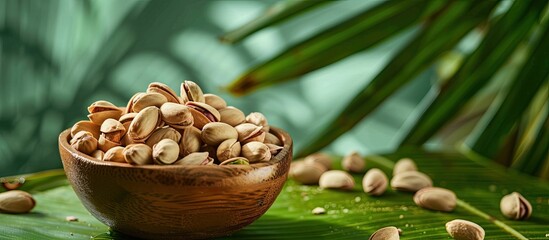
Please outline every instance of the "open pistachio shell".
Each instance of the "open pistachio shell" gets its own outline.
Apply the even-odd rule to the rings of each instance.
[[[152,147],[163,139],[171,139],[174,141],[179,143],[181,139],[182,135],[176,130],[170,127],[166,126],[166,127],[159,128],[155,130],[145,142],[145,144],[152,148]]]
[[[110,161],[115,162],[126,163],[126,161],[123,154],[124,148],[125,147],[118,146],[110,148],[108,151],[105,152],[103,159],[103,161]]]
[[[220,121],[228,124],[234,127],[244,122],[245,120],[245,116],[243,112],[235,107],[230,106],[220,109],[219,108],[220,117],[221,115]]]
[[[82,120],[84,121],[80,121],[74,124],[71,129],[71,137],[74,137],[76,133],[78,133],[80,131],[85,131],[90,132],[93,136],[94,138],[98,139],[100,134],[100,126],[90,121]]]
[[[213,107],[218,110],[223,108],[227,107],[227,105],[226,101],[222,98],[214,94],[208,93],[209,94],[204,94],[205,103]]]
[[[216,154],[219,161],[222,162],[229,159],[234,158],[239,156],[241,152],[241,147],[240,142],[239,142],[235,139],[227,139],[220,144],[217,149]]]
[[[325,172],[321,175],[321,176],[319,180],[319,186],[322,188],[338,189],[345,190],[352,190],[354,187],[355,183],[353,177],[348,173],[344,171],[340,170],[330,170]]]
[[[189,108],[194,120],[194,122],[193,126],[199,129],[202,129],[207,123],[214,122],[218,122],[220,118],[220,116],[219,111],[212,107],[207,104],[199,102],[187,102],[186,104]]]
[[[132,108],[132,112],[139,112],[145,108],[151,106],[155,106],[159,108],[165,103],[169,100],[163,95],[159,93],[153,92],[149,92],[151,93],[143,93],[136,96],[133,100]]]
[[[241,124],[236,126],[235,129],[237,130],[238,134],[238,140],[243,144],[254,141],[263,142],[264,142],[265,137],[265,133],[262,129],[263,127],[248,123],[243,123]]]
[[[159,108],[151,106],[144,109],[138,113],[132,121],[129,127],[128,132],[130,138],[137,142],[144,142],[152,133],[156,128],[162,125],[161,114]]]
[[[209,165],[213,164],[213,159],[208,156],[210,155],[206,152],[196,152],[188,155],[174,163],[176,165]]]
[[[180,103],[179,99],[177,95],[168,85],[158,82],[152,82],[154,83],[150,83],[147,89],[147,93],[157,93],[161,94],[165,96],[168,102]]]
[[[242,156],[246,158],[252,163],[269,161],[271,158],[271,153],[269,148],[264,144],[261,142],[253,141],[243,145],[241,151]]]
[[[238,139],[238,134],[235,128],[230,125],[226,123],[220,122],[212,122],[206,124],[203,128],[201,134],[202,141],[207,144],[213,146],[217,146],[224,141],[228,139]]]
[[[95,139],[91,133],[86,131],[80,131],[75,134],[75,136],[71,139],[70,143],[72,147],[76,149],[76,150],[89,155],[94,151],[97,149],[98,143],[97,139]]]
[[[183,102],[193,101],[194,102],[205,102],[204,94],[199,85],[192,81],[185,80],[180,86],[181,97],[183,100]]]
[[[253,112],[249,114],[245,117],[246,122],[251,123],[258,126],[262,126],[264,131],[269,133],[270,127],[267,120],[267,118],[261,113],[257,112]]]
[[[184,157],[185,156],[189,154],[194,152],[198,152],[203,143],[201,137],[201,131],[195,127],[191,127],[184,129],[184,131],[179,145],[180,147],[180,156]]]
[[[180,104],[174,103],[169,102],[162,105],[160,109],[162,116],[162,120],[173,127],[181,129],[189,126],[193,125],[194,120],[192,115],[188,107],[184,105]]]

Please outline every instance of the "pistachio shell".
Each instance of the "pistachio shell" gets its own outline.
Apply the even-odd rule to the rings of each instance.
[[[164,95],[168,101],[169,102],[180,103],[179,99],[177,95],[168,85],[158,82],[152,82],[154,83],[150,83],[147,89],[147,93],[158,93]]]
[[[122,123],[114,119],[106,119],[101,126],[100,130],[102,134],[104,134],[105,138],[113,142],[115,142],[119,143],[121,139],[126,132],[126,130]]]
[[[126,163],[126,161],[123,154],[124,148],[125,147],[118,146],[110,148],[108,151],[105,152],[103,159],[103,161],[110,161],[115,162]]]
[[[431,178],[425,174],[417,171],[408,171],[397,174],[393,177],[391,181],[391,187],[396,190],[402,191],[415,192],[423,188],[427,187],[431,187],[433,184]]]
[[[263,131],[261,126],[257,126],[253,124],[247,123],[243,123],[238,125],[234,128],[237,130],[238,134],[238,140],[243,144],[254,141],[263,142],[265,138],[265,132]]]
[[[220,109],[219,108],[220,118],[220,122],[223,122],[228,124],[234,127],[244,122],[245,120],[245,116],[243,112],[235,107],[230,106]]]
[[[421,189],[415,193],[413,200],[419,206],[427,209],[439,211],[450,212],[454,210],[456,206],[457,197],[453,191],[447,189],[436,187],[427,187]]]
[[[180,89],[181,97],[183,100],[183,102],[193,101],[194,102],[205,102],[205,100],[203,92],[199,86],[199,85],[191,81],[186,80],[182,84],[181,82]]]
[[[347,171],[351,172],[358,173],[362,172],[365,168],[365,162],[363,158],[358,152],[354,151],[350,154],[345,156],[342,161],[342,168]]]
[[[36,203],[32,195],[26,192],[19,190],[13,190],[0,193],[0,212],[11,213],[26,213],[31,211],[35,207]]]
[[[309,155],[303,160],[306,162],[317,162],[323,165],[326,169],[331,170],[332,168],[332,160],[331,156],[325,153],[318,152]]]
[[[485,232],[483,228],[477,224],[473,222],[459,219],[456,219],[446,223],[446,229],[451,237],[457,240],[483,240],[485,236]]]
[[[129,127],[128,132],[130,138],[137,142],[141,142],[146,140],[150,136],[154,130],[162,124],[161,117],[160,109],[154,106],[151,106],[144,109],[135,116],[131,123]]]
[[[169,100],[162,94],[154,92],[149,92],[151,93],[144,93],[137,95],[133,98],[132,111],[133,112],[139,112],[145,108],[151,106],[155,106],[159,108],[165,103]]]
[[[529,218],[532,212],[532,207],[528,200],[521,195],[521,194],[517,192],[512,193],[507,195],[502,198],[500,202],[500,209],[503,215],[509,219],[518,220],[525,220]]]
[[[271,154],[269,148],[264,144],[260,142],[254,141],[253,141],[243,145],[241,151],[242,156],[248,159],[250,163],[262,162],[269,161],[271,158]]]
[[[142,92],[137,92],[131,97],[126,106],[126,111],[124,111],[124,115],[129,113],[133,113],[133,104],[134,100],[140,96],[142,94],[146,94]]]
[[[98,149],[94,151],[89,155],[92,157],[98,160],[102,161],[104,157],[104,152]]]
[[[340,170],[331,170],[324,172],[320,177],[319,182],[319,186],[322,188],[338,189],[345,190],[352,190],[354,187],[355,183],[353,177],[348,173],[344,171]]]
[[[90,121],[82,120],[84,121],[80,121],[74,124],[71,129],[71,137],[74,137],[76,133],[78,133],[80,131],[86,131],[91,133],[95,139],[98,139],[100,134],[100,126]]]
[[[226,123],[220,122],[212,122],[205,125],[204,126],[201,133],[201,138],[203,142],[209,145],[214,146],[218,146],[222,142],[228,139],[234,139],[238,138],[238,134],[235,128],[230,125]]]
[[[203,145],[201,138],[201,131],[195,127],[189,127],[184,130],[180,143],[180,156],[185,156],[191,153],[199,151],[201,146]]]
[[[204,103],[196,102],[187,102],[186,105],[188,106],[191,113],[194,119],[194,122],[193,126],[199,129],[202,129],[207,123],[214,122],[218,122],[220,118],[220,115],[218,111],[214,108]]]
[[[218,146],[216,153],[217,157],[217,159],[221,162],[222,162],[229,159],[234,158],[239,156],[241,152],[241,147],[240,142],[239,142],[235,139],[228,139],[224,141]]]
[[[181,135],[178,131],[170,127],[163,127],[155,130],[145,142],[145,144],[152,148],[153,146],[163,139],[171,139],[176,142],[180,142],[182,136]]]
[[[118,142],[116,142],[110,141],[110,140],[106,138],[104,133],[102,133],[98,141],[98,148],[104,152],[106,152],[110,149],[114,147],[119,146],[122,144]]]
[[[362,182],[364,192],[368,193],[369,195],[378,196],[382,195],[386,190],[388,185],[388,179],[385,173],[379,169],[377,168],[371,168],[364,176]]]
[[[396,162],[394,167],[393,170],[393,176],[398,175],[396,174],[404,172],[409,171],[417,171],[418,169],[415,163],[412,159],[408,158],[402,158]]]
[[[90,132],[84,131],[79,131],[71,140],[70,142],[72,147],[76,149],[76,150],[89,155],[94,151],[96,150],[98,145],[98,141],[96,140]]]
[[[235,157],[226,160],[220,163],[220,165],[249,165],[249,161],[245,158],[241,157]]]
[[[262,126],[264,131],[267,132],[271,131],[270,130],[270,127],[268,123],[267,118],[261,113],[257,112],[253,112],[249,114],[245,117],[246,122],[259,126]]]
[[[312,162],[307,163],[303,161],[296,161],[291,164],[290,169],[290,175],[294,180],[303,184],[311,185],[314,184],[318,184],[320,178],[323,173],[328,170],[320,163]]]
[[[264,143],[268,143],[280,146],[284,145],[283,144],[281,140],[273,134],[269,132],[266,132]]]
[[[123,155],[126,162],[131,164],[134,165],[142,165],[151,164],[153,163],[152,152],[152,148],[144,144],[132,144],[127,146],[126,146],[123,151]]]
[[[164,139],[159,142],[153,146],[153,150],[152,155],[155,162],[159,164],[171,164],[178,160],[179,152],[179,145],[174,141],[170,139]]]
[[[275,156],[279,151],[283,149],[283,147],[273,144],[267,143],[264,144],[268,146],[272,156]]]
[[[396,227],[392,226],[388,226],[390,227],[386,227],[379,229],[372,234],[369,238],[369,240],[399,240],[400,238],[399,234],[400,235],[399,231]]]
[[[204,94],[205,103],[219,110],[220,109],[227,107],[227,105],[224,99],[214,94],[208,93],[209,94]]]
[[[121,116],[118,121],[123,124],[126,129],[127,130],[132,120],[136,117],[138,113],[132,112],[131,113],[127,113]]]
[[[195,152],[188,155],[174,163],[176,165],[209,165],[213,164],[213,159],[208,156],[210,155],[206,152]]]
[[[110,102],[101,100],[102,101],[97,101],[93,103],[88,107],[88,112],[91,114],[88,114],[88,118],[94,123],[98,125],[101,125],[105,120],[110,118],[117,119],[123,114],[122,110]]]
[[[169,102],[162,105],[160,109],[162,116],[162,120],[171,126],[175,128],[181,129],[190,126],[192,126],[194,122],[193,117],[188,107],[184,105]]]
[[[101,100],[100,100],[93,103],[87,108],[89,113],[95,113],[105,111],[110,111],[112,110],[117,111],[121,111],[117,106],[107,101]]]

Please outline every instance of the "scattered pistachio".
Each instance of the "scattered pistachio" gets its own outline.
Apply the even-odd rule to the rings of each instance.
[[[359,173],[363,171],[365,167],[365,162],[363,158],[358,152],[354,151],[350,153],[350,154],[345,156],[342,161],[342,168],[347,171],[357,173]]]
[[[323,208],[321,207],[317,207],[313,209],[312,212],[315,215],[319,215],[327,213],[325,212],[327,211]]]
[[[525,220],[529,218],[532,213],[532,207],[528,200],[521,195],[521,194],[517,192],[512,193],[507,195],[502,198],[500,202],[500,209],[503,215],[509,219],[518,220]]]
[[[483,240],[485,236],[485,232],[483,228],[477,224],[473,222],[459,219],[456,219],[446,223],[446,229],[450,236],[457,240]]]
[[[0,212],[9,213],[26,213],[32,210],[36,203],[32,195],[24,191],[18,190],[11,190],[6,192],[0,193]]]
[[[368,193],[370,195],[375,196],[379,196],[383,194],[386,190],[388,185],[388,179],[385,173],[379,169],[375,168],[371,168],[365,175],[362,181],[363,187],[364,192]]]
[[[391,187],[396,190],[402,191],[415,192],[423,188],[427,187],[431,187],[433,184],[431,178],[425,174],[417,171],[408,171],[397,174],[393,177],[391,181]]]
[[[348,173],[344,171],[338,170],[330,170],[325,172],[321,175],[321,176],[319,180],[319,186],[322,188],[338,189],[345,190],[352,190],[354,187],[355,183],[353,177]]]
[[[70,222],[74,222],[79,220],[77,217],[73,216],[67,216],[65,219],[65,220]]]
[[[425,187],[416,192],[413,198],[414,202],[419,206],[427,209],[439,211],[450,212],[454,210],[456,206],[457,197],[453,191],[447,189],[436,187]]]
[[[399,240],[400,238],[400,230],[393,226],[388,226],[390,227],[386,227],[379,229],[372,234],[369,239],[370,240]]]
[[[393,176],[394,176],[400,173],[408,171],[416,171],[418,170],[416,165],[414,161],[412,159],[408,158],[402,158],[395,163],[393,170]]]
[[[331,156],[325,153],[317,152],[319,153],[314,153],[305,157],[304,161],[307,162],[317,162],[325,166],[326,169],[331,170],[332,168],[332,160]]]
[[[314,184],[318,184],[320,178],[323,173],[328,170],[322,164],[315,162],[296,161],[291,164],[290,169],[290,175],[294,180],[303,184],[308,184],[306,185]]]

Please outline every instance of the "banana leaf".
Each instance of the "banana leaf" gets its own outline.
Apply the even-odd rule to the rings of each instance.
[[[223,239],[365,239],[380,227],[393,226],[402,229],[402,239],[445,239],[449,237],[445,229],[445,223],[456,218],[469,220],[478,223],[486,230],[486,239],[545,239],[548,233],[549,211],[549,183],[540,181],[513,171],[508,171],[490,161],[482,159],[471,159],[455,152],[427,152],[417,149],[410,149],[386,155],[364,157],[368,168],[378,167],[390,176],[393,162],[403,157],[409,157],[415,160],[420,170],[432,177],[435,185],[455,191],[459,199],[457,208],[451,213],[432,211],[417,207],[412,200],[413,194],[397,192],[389,189],[382,197],[370,197],[362,191],[361,184],[362,174],[353,174],[357,184],[352,191],[341,191],[321,189],[317,186],[305,186],[289,180],[273,205],[266,214],[249,226]],[[29,182],[33,181],[33,187],[21,186],[33,194],[37,202],[36,208],[27,214],[0,214],[0,239],[130,239],[123,234],[111,231],[88,213],[81,204],[70,186],[66,182],[52,185],[48,176],[42,180],[32,175],[27,175]],[[533,215],[526,221],[506,220],[499,211],[499,202],[501,197],[514,191],[520,192],[531,202],[533,209]],[[315,215],[310,212],[314,207],[324,207],[327,214]],[[75,216],[79,221],[65,221],[66,216]],[[61,171],[49,173],[58,176],[63,176]],[[334,165],[339,166],[339,157]],[[41,184],[50,186],[42,189]]]

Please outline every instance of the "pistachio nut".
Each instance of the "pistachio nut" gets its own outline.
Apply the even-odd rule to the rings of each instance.
[[[239,142],[235,139],[228,139],[224,141],[217,147],[216,153],[217,157],[217,159],[221,162],[222,162],[229,159],[234,158],[239,156],[241,152],[241,147],[240,142]]]
[[[129,127],[128,132],[129,137],[136,142],[144,142],[153,132],[156,128],[162,125],[160,109],[154,106],[149,106],[144,109],[138,113],[132,121]]]
[[[357,173],[364,171],[365,167],[365,162],[363,158],[358,152],[354,151],[348,155],[345,156],[342,161],[342,168],[347,171]]]
[[[399,173],[409,171],[416,171],[418,170],[416,165],[414,161],[412,159],[408,158],[402,158],[395,163],[393,170],[393,176],[397,175]]]
[[[0,194],[0,212],[9,213],[26,213],[31,211],[35,207],[36,203],[32,195],[24,191],[18,190],[11,190],[1,193]]]
[[[100,130],[102,134],[100,135],[104,135],[104,137],[110,141],[118,143],[120,143],[121,140],[123,136],[126,132],[126,130],[122,123],[121,124],[118,120],[112,119],[106,119],[101,126]]]
[[[249,161],[246,158],[242,157],[234,157],[221,162],[219,165],[249,165]]]
[[[105,152],[103,159],[103,161],[110,161],[115,162],[126,163],[123,152],[124,151],[124,147],[120,146],[110,148],[108,151]]]
[[[180,129],[188,127],[193,125],[194,121],[193,122],[193,117],[188,107],[184,105],[180,104],[174,103],[169,102],[162,105],[160,109],[162,116],[162,120],[171,126]]]
[[[326,213],[326,209],[321,207],[316,207],[310,212],[313,213],[315,215],[319,215],[324,214]]]
[[[213,158],[215,162],[219,163],[219,162],[217,158],[217,147],[211,145],[205,144],[201,146],[199,152],[207,152],[211,158]]]
[[[274,144],[266,143],[264,144],[267,145],[267,148],[268,146],[272,156],[275,156],[279,151],[283,149],[283,148],[284,147],[280,146]]]
[[[117,119],[122,115],[123,111],[119,108],[110,102],[101,100],[102,101],[97,101],[91,104],[88,108],[88,113],[89,111],[88,117],[92,122],[98,125],[101,125],[105,120],[110,118]]]
[[[129,128],[129,126],[133,120],[137,115],[139,113],[132,112],[131,113],[127,113],[121,116],[118,120],[121,124],[122,123],[126,130],[130,129]]]
[[[206,124],[203,128],[201,134],[201,138],[203,142],[209,145],[214,146],[218,146],[222,142],[228,139],[238,139],[238,134],[235,128],[230,125],[226,123],[220,122],[212,122]]]
[[[192,81],[185,80],[182,84],[181,82],[180,89],[181,97],[183,100],[183,102],[193,101],[194,102],[205,102],[205,100],[203,92],[199,86],[200,85],[198,85]]]
[[[305,157],[304,161],[307,162],[317,162],[323,165],[326,169],[331,170],[332,168],[332,160],[331,156],[325,153],[319,152],[308,155],[308,156]]]
[[[134,165],[142,165],[151,164],[153,163],[152,152],[152,148],[145,144],[132,144],[127,146],[126,146],[123,151],[123,155],[126,162],[131,164]]]
[[[145,108],[151,106],[155,106],[159,108],[165,103],[169,100],[162,94],[154,92],[150,92],[148,93],[143,93],[135,96],[132,100],[133,101],[131,107],[132,107],[131,111],[134,112],[139,112]]]
[[[532,207],[528,200],[521,195],[521,194],[517,192],[512,193],[507,195],[502,198],[500,202],[500,209],[503,215],[509,219],[518,220],[525,220],[529,218],[532,212]]]
[[[267,132],[271,131],[270,130],[270,127],[268,123],[267,118],[261,113],[257,112],[253,112],[249,114],[248,114],[245,119],[246,122],[249,123],[259,126],[262,126],[264,131]]]
[[[154,82],[149,84],[146,92],[149,93],[158,93],[164,95],[166,98],[168,102],[179,103],[180,103],[179,99],[177,95],[170,87],[165,84],[158,82]]]
[[[321,164],[316,162],[311,162],[307,163],[301,160],[302,161],[295,161],[291,164],[290,169],[290,176],[296,181],[302,184],[311,185],[315,185],[319,183],[319,180],[322,174],[328,170]]]
[[[234,127],[244,122],[245,121],[245,117],[244,113],[240,110],[234,107],[230,106],[218,110],[220,114],[220,121],[228,124]]]
[[[414,192],[426,187],[431,187],[433,184],[431,178],[425,174],[417,171],[405,171],[407,172],[402,172],[394,176],[391,181],[391,187],[395,190],[403,191]]]
[[[254,141],[263,142],[265,138],[265,133],[262,129],[263,127],[248,123],[243,123],[238,125],[234,128],[237,130],[238,134],[238,140],[243,144]]]
[[[331,170],[324,172],[320,177],[319,182],[319,186],[322,188],[328,189],[328,188],[332,189],[351,190],[354,188],[355,182],[352,176],[348,173],[344,171],[340,170]]]
[[[451,237],[457,240],[483,240],[485,236],[485,232],[483,228],[477,224],[473,222],[459,219],[456,219],[449,222],[447,222],[445,226],[447,231]]]
[[[444,188],[434,187],[427,187],[423,188],[416,192],[413,199],[416,204],[417,205],[423,208],[438,211],[450,212],[454,210],[456,206],[457,197],[453,191]]]
[[[214,160],[213,159],[209,157],[209,153],[205,152],[195,152],[188,155],[174,163],[176,165],[212,165]]]
[[[283,144],[281,140],[273,134],[269,132],[266,132],[264,143],[268,143],[280,146],[284,145]]]
[[[100,126],[90,121],[82,120],[84,121],[80,121],[74,124],[71,129],[71,137],[74,137],[76,133],[78,133],[80,131],[86,131],[91,133],[95,139],[98,139],[100,134]]]
[[[213,107],[218,110],[223,108],[227,107],[227,104],[224,99],[214,94],[208,93],[206,94],[204,94],[205,103]]]
[[[134,112],[133,109],[133,104],[134,100],[140,96],[141,94],[145,94],[142,92],[137,92],[131,97],[127,104],[124,112],[123,115]],[[123,122],[120,120],[119,120],[119,121]]]
[[[97,149],[98,143],[97,139],[95,139],[91,133],[86,131],[80,131],[71,139],[70,143],[72,147],[76,149],[76,150],[89,155],[90,154]]]
[[[202,144],[201,135],[201,131],[195,127],[189,127],[184,130],[180,143],[180,156],[185,156],[189,154],[194,152],[198,152],[203,143]]]
[[[163,139],[171,139],[176,142],[180,142],[182,136],[178,131],[173,128],[167,126],[165,127],[159,128],[155,130],[145,142],[145,144],[152,148],[153,146]]]
[[[104,152],[106,152],[110,149],[114,147],[119,146],[122,144],[118,142],[116,142],[110,141],[110,140],[106,138],[104,133],[101,133],[100,137],[98,141],[98,148]]]
[[[152,156],[153,156],[154,161],[158,164],[171,164],[177,161],[179,156],[179,144],[171,139],[164,139],[159,142],[153,146]]]
[[[94,151],[93,151],[90,156],[98,160],[102,161],[104,157],[104,152],[98,149]]]
[[[199,102],[187,102],[186,104],[189,108],[194,120],[194,124],[192,125],[196,127],[196,128],[201,129],[208,123],[213,122],[218,122],[220,118],[220,116],[219,111],[207,104]]]
[[[294,178],[294,170],[300,165],[304,164],[303,158],[298,158],[300,159],[295,159],[291,162],[288,174],[289,179],[290,178]]]
[[[242,156],[248,159],[250,163],[263,162],[269,161],[271,158],[271,153],[269,148],[264,144],[261,142],[253,141],[243,145],[241,151]]]
[[[388,179],[385,173],[379,169],[377,168],[373,168],[369,170],[368,170],[364,176],[362,182],[364,192],[368,193],[370,195],[375,196],[379,196],[383,194],[386,190],[388,185]]]
[[[376,230],[369,238],[369,240],[399,240],[400,238],[400,232],[397,228],[393,226],[388,226],[390,227],[386,227]]]

